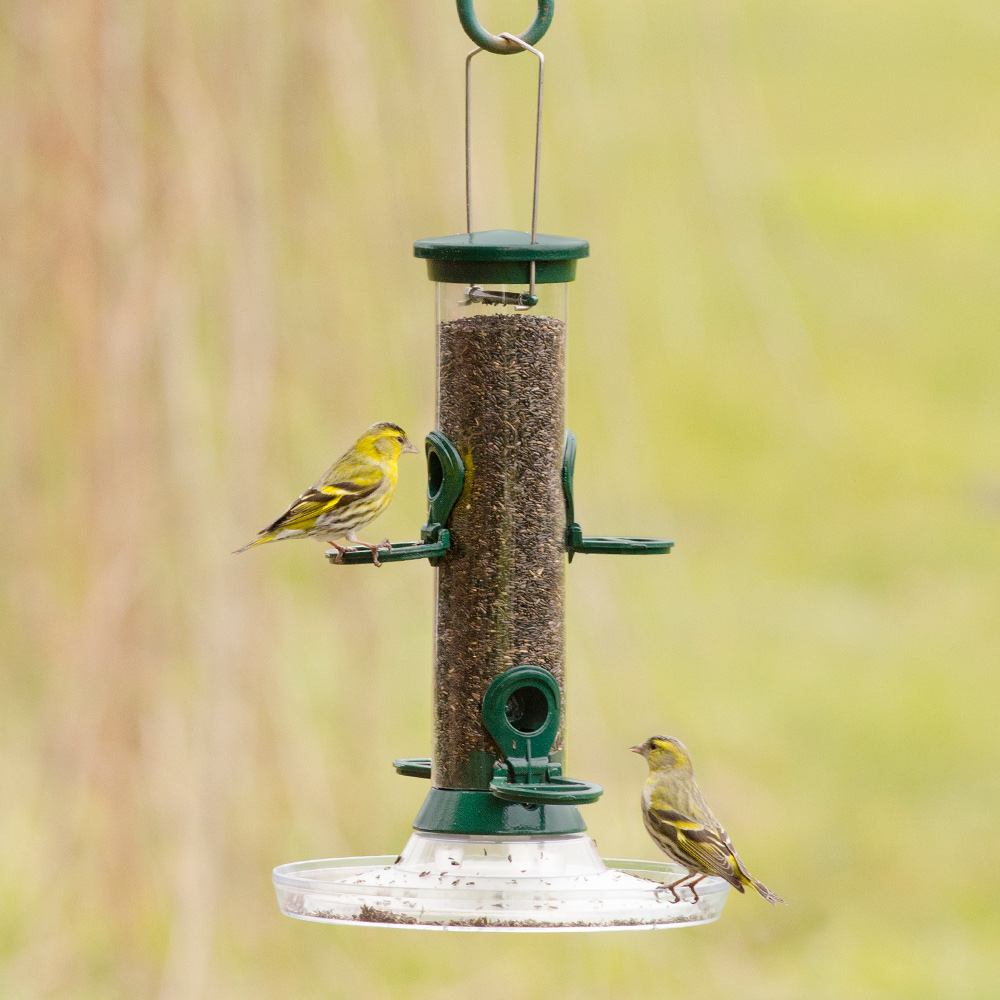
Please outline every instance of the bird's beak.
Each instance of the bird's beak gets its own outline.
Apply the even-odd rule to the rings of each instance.
[[[418,448],[414,445],[408,440],[406,440],[401,449],[401,453],[418,453]]]
[[[645,744],[640,744],[629,748],[631,752],[639,754],[644,756],[645,748]]]

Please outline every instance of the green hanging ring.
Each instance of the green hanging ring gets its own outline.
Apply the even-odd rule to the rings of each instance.
[[[458,15],[463,28],[472,41],[480,48],[495,54],[514,54],[525,51],[521,47],[514,43],[486,31],[481,25],[475,13],[473,0],[457,0]],[[538,0],[536,18],[529,28],[518,36],[521,40],[530,45],[536,44],[545,34],[551,22],[554,11],[554,0]]]

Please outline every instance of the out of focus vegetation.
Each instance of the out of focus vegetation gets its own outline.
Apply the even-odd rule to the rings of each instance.
[[[589,532],[670,533],[679,544],[668,559],[578,558],[569,571],[570,771],[608,789],[586,817],[605,855],[656,857],[637,814],[642,765],[625,748],[658,730],[680,735],[694,752],[703,784],[754,871],[790,901],[784,909],[737,897],[714,927],[651,933],[504,938],[319,927],[280,917],[268,882],[273,864],[308,858],[397,851],[426,788],[391,772],[392,757],[429,752],[432,571],[424,564],[331,568],[312,542],[229,556],[372,420],[394,419],[418,439],[434,424],[433,292],[410,241],[462,228],[461,59],[469,47],[449,2],[208,0],[154,3],[7,0],[0,33],[2,490],[0,995],[13,998],[575,998],[974,998],[996,995],[1000,797],[997,739],[1000,521],[1000,243],[1000,11],[986,0],[814,0],[560,1],[549,36],[541,229],[592,240],[571,294],[570,423],[580,439],[576,509]],[[476,225],[528,225],[533,62],[482,56],[476,72]],[[411,459],[377,537],[414,538],[423,516],[421,461]],[[495,30],[521,30],[534,12],[531,0],[480,0],[480,17]]]

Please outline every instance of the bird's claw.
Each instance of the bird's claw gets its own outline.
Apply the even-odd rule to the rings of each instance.
[[[678,903],[682,901],[673,886],[667,885],[659,885],[654,891],[654,895],[659,902],[660,900],[660,893],[668,890],[672,893],[673,897],[672,903]]]
[[[385,537],[380,543],[372,544],[363,543],[372,551],[373,557],[373,565],[380,568],[382,564],[379,559],[378,554],[380,549],[384,548],[390,555],[392,551],[392,546],[389,539]]]
[[[371,551],[373,559],[373,565],[380,568],[382,564],[379,558],[379,550],[382,544],[383,543],[375,544],[361,542],[360,544],[367,548]]]

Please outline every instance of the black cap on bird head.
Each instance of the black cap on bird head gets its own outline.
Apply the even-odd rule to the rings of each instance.
[[[686,747],[676,738],[663,735],[651,737],[644,742],[630,748],[632,752],[639,754],[647,759],[651,770],[661,771],[677,769],[684,769],[691,770],[691,759]]]
[[[405,433],[401,427],[393,422],[385,421],[380,421],[372,425],[365,433],[374,436],[379,436],[388,432],[394,432],[405,437]]]

